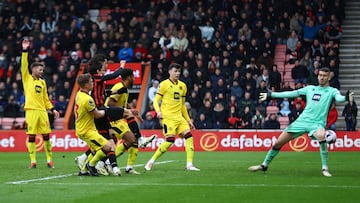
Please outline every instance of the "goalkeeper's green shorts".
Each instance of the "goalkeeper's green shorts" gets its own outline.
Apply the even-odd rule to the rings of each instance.
[[[297,120],[296,120],[288,126],[285,130],[285,132],[287,132],[292,133],[294,138],[296,138],[306,133],[308,133],[308,135],[311,139],[316,140],[316,139],[313,135],[314,132],[319,129],[324,129],[324,128],[321,124],[315,123],[305,122]]]

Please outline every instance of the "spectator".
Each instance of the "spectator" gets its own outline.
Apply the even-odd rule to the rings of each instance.
[[[256,109],[255,116],[254,114],[251,121],[252,125],[252,128],[257,129],[262,129],[263,125],[262,127],[264,121],[264,117],[261,113],[259,109]]]
[[[295,62],[294,66],[291,71],[291,76],[294,80],[295,84],[299,83],[306,84],[307,84],[307,78],[309,75],[309,74],[308,70],[306,66],[300,64],[299,61],[300,60],[295,60]]]
[[[270,87],[274,87],[276,91],[280,90],[280,85],[282,81],[281,73],[278,70],[278,68],[276,64],[273,64],[272,67],[272,69],[270,69],[269,74],[269,85]]]
[[[215,105],[211,114],[212,114],[213,128],[220,129],[228,128],[227,127],[227,115],[228,115],[222,103],[218,102]]]
[[[207,118],[205,114],[204,113],[200,113],[199,117],[196,121],[195,119],[195,127],[198,129],[211,129],[213,128],[211,120]]]
[[[154,118],[154,114],[153,116],[152,112],[147,112],[144,120],[141,125],[141,129],[156,129],[156,120]]]
[[[289,119],[289,123],[291,123],[297,119],[301,113],[302,113],[303,109],[301,105],[302,104],[298,102],[295,104],[295,108],[293,109],[292,110],[290,114],[288,114]]]
[[[152,85],[149,89],[148,92],[148,96],[149,102],[153,102],[154,99],[159,85],[159,81],[155,80],[152,80]]]
[[[264,129],[280,129],[280,123],[277,118],[277,115],[273,113],[271,114],[270,114],[269,118],[264,123]]]
[[[246,129],[251,129],[252,125],[252,114],[250,110],[250,107],[249,106],[245,106],[243,110],[240,114],[240,124],[239,128]]]
[[[334,101],[331,105],[330,110],[327,117],[327,121],[326,128],[331,129],[329,130],[334,130],[335,132],[336,128],[336,122],[338,118],[338,114],[335,103]]]
[[[54,107],[59,113],[60,115],[60,117],[64,117],[65,113],[66,113],[66,109],[68,105],[68,101],[66,100],[64,95],[59,95],[58,99],[55,104]]]
[[[356,131],[357,119],[357,115],[358,111],[357,104],[354,102],[356,101],[349,101],[345,106],[341,115],[345,117],[346,129],[348,131]]]
[[[318,81],[317,77],[318,77],[319,70],[318,68],[314,68],[312,72],[311,71],[307,79],[307,84],[310,85],[318,85]],[[314,61],[314,64],[319,64],[318,63],[318,61]],[[319,65],[315,65],[317,66]]]
[[[331,23],[332,24],[327,25],[325,35],[327,42],[331,40],[332,41],[333,41],[337,44],[339,44],[342,36],[343,30],[341,26],[338,21],[339,20],[334,19]]]
[[[240,123],[240,115],[239,115],[235,105],[231,105],[230,108],[228,119],[228,127],[231,128],[238,128],[238,126]]]
[[[133,48],[131,48],[128,41],[125,41],[123,45],[123,48],[120,49],[118,53],[118,59],[121,60],[125,60],[127,62],[131,62],[133,60],[134,52],[133,53]]]
[[[291,114],[291,105],[288,99],[289,98],[284,98],[280,104],[280,109],[279,114],[282,116],[287,116],[285,117],[289,116],[290,112]]]
[[[259,88],[260,87],[260,83],[265,82],[265,87],[268,89],[270,89],[269,73],[268,69],[264,68],[262,71],[262,74],[261,75],[257,77],[256,84],[256,88]]]

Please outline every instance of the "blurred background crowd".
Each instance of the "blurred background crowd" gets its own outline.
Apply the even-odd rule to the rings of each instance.
[[[0,110],[1,116],[24,116],[23,106],[24,102],[20,73],[21,41],[25,36],[31,40],[30,61],[43,61],[45,65],[44,77],[47,82],[50,97],[55,107],[63,116],[66,110],[79,65],[86,62],[98,52],[107,55],[110,63],[121,61],[150,63],[152,83],[147,100],[148,106],[143,115],[145,121],[141,127],[148,129],[161,128],[152,107],[152,101],[159,83],[167,77],[167,68],[170,63],[176,62],[185,66],[180,79],[186,83],[188,89],[187,106],[189,113],[197,128],[280,129],[279,117],[287,117],[290,122],[296,119],[306,105],[304,98],[277,100],[261,102],[257,99],[260,92],[292,90],[310,84],[317,84],[317,73],[320,67],[329,67],[332,73],[331,86],[339,88],[339,49],[342,32],[341,23],[344,18],[344,2],[340,0],[206,0],[150,0],[105,1],[87,0],[1,0],[0,5]],[[292,64],[291,75],[294,82],[283,82],[282,73],[274,62],[275,49],[278,44],[286,45],[286,53],[291,57],[283,63]],[[268,106],[277,106],[279,111],[272,113],[266,111]]]

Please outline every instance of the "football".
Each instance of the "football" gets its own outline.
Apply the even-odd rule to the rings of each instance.
[[[326,130],[325,135],[325,139],[328,144],[331,144],[336,142],[337,136],[335,132],[336,131],[330,130]]]

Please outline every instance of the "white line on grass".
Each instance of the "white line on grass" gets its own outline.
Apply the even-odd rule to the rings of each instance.
[[[26,184],[28,183],[41,181],[55,179],[64,178],[72,176],[77,175],[77,173],[73,173],[71,174],[67,174],[55,176],[51,176],[42,178],[26,180],[18,181],[7,182],[4,184]],[[175,160],[170,160],[168,161],[156,162],[153,164],[164,164],[168,163],[175,162]],[[139,165],[135,165],[134,167],[144,166],[144,164],[137,164]],[[126,167],[121,167],[119,168],[123,169]]]
[[[188,186],[197,187],[236,187],[245,188],[249,187],[262,188],[272,188],[276,187],[281,188],[337,188],[352,189],[356,189],[360,188],[360,186],[358,185],[307,185],[301,184],[297,185],[293,184],[283,184],[285,185],[277,184],[225,184],[199,183],[126,183],[116,182],[110,183],[106,182],[98,182],[95,184],[99,185],[114,186],[149,186],[180,187]],[[72,185],[82,186],[93,185],[93,183],[80,182],[76,183],[72,182],[73,183],[62,183],[53,182],[49,183],[36,183],[34,184],[39,184],[66,185]]]

